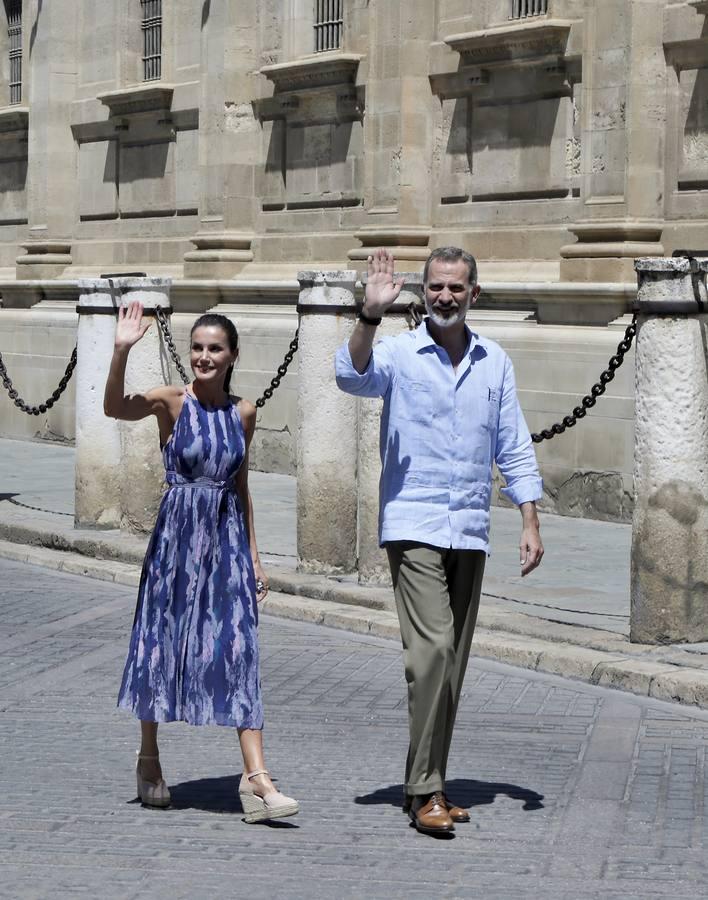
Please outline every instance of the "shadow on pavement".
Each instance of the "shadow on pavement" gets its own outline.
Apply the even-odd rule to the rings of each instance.
[[[175,784],[169,784],[169,788],[172,798],[171,809],[196,809],[211,812],[227,813],[243,815],[243,810],[238,795],[238,787],[241,775],[233,775],[198,779]]]
[[[446,793],[450,800],[463,807],[470,808],[494,803],[498,795],[505,795],[512,799],[521,801],[523,810],[532,811],[544,808],[543,795],[527,788],[507,783],[487,782],[468,779],[453,779],[446,783]],[[371,793],[355,797],[355,803],[362,805],[389,805],[401,807],[403,798],[403,785],[399,784],[377,789]]]

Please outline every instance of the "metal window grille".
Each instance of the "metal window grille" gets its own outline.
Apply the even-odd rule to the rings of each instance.
[[[512,7],[511,16],[512,19],[518,19],[545,14],[548,10],[548,0],[512,0],[511,7]]]
[[[143,81],[159,80],[161,76],[162,30],[162,0],[141,0],[142,12],[143,47]]]
[[[315,51],[319,52],[337,49],[341,48],[343,27],[343,0],[315,0],[315,22],[314,26],[315,36]]]
[[[9,81],[10,93],[10,104],[19,104],[22,98],[22,0],[10,0],[6,4],[8,26],[10,77]]]

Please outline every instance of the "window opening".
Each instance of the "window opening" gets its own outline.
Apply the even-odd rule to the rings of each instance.
[[[9,80],[10,96],[10,104],[20,104],[22,99],[22,0],[9,0],[6,4],[8,27],[9,49],[9,62],[10,76]]]
[[[162,28],[162,0],[141,0],[142,10],[143,52],[143,81],[159,80],[161,76]]]
[[[341,48],[343,25],[343,0],[315,0],[315,22],[314,26],[315,36],[315,52],[321,52]]]
[[[548,10],[548,0],[512,0],[511,19],[518,19],[545,14]]]

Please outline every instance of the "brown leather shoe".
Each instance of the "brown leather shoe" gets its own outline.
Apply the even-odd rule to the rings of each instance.
[[[435,792],[429,795],[417,796],[412,798],[409,815],[418,832],[429,834],[440,834],[454,832],[454,824],[446,806],[444,796],[441,792]]]
[[[468,810],[451,803],[451,802],[444,793],[443,795],[450,818],[456,823],[468,823],[470,820],[470,815]]]

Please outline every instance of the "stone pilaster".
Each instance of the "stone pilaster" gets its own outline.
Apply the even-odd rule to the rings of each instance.
[[[260,129],[250,101],[257,95],[257,60],[258,6],[253,0],[247,2],[206,4],[202,32],[199,126],[200,210],[200,228],[191,240],[195,247],[184,255],[185,278],[230,278],[239,273],[253,258],[252,245],[256,213],[255,177],[260,157]]]
[[[663,45],[663,17],[657,0],[634,0],[619,4],[606,0],[586,4],[585,42],[583,58],[582,131],[585,217],[569,228],[578,241],[561,248],[561,281],[623,282],[634,281],[634,259],[641,256],[659,256],[665,252],[661,242],[664,224],[664,174],[666,111],[666,64]]]
[[[355,321],[355,271],[300,272],[300,329],[298,359],[297,520],[297,545],[300,570],[319,573],[350,572],[355,570],[357,559],[357,401],[337,389],[333,361],[336,349],[349,338]]]
[[[158,306],[169,309],[170,279],[149,278],[139,279],[80,279],[79,317],[76,380],[76,443],[75,522],[77,527],[120,528],[136,532],[146,532],[153,526],[162,491],[163,471],[156,423],[152,417],[139,422],[121,422],[106,417],[103,412],[103,396],[113,350],[116,320],[114,310],[132,300],[141,300],[148,315]],[[144,392],[150,388],[171,382],[171,365],[155,321],[142,340],[131,350],[126,371],[126,393]]]
[[[27,46],[30,52],[25,51],[23,65],[29,68],[28,81],[28,103],[30,110],[28,136],[28,209],[29,241],[23,245],[27,253],[18,257],[16,263],[18,279],[50,278],[60,276],[71,263],[71,240],[77,215],[76,164],[76,145],[69,127],[71,104],[75,97],[79,61],[78,46],[78,4],[72,0],[57,0],[51,3],[31,0],[24,14],[24,21],[33,24],[27,31]]]
[[[707,262],[660,258],[637,260],[639,320],[636,351],[635,492],[636,496],[632,539],[630,640],[645,643],[701,642],[708,639],[708,398],[705,337],[708,324],[706,282]]]
[[[397,259],[423,264],[429,254],[432,214],[431,180],[435,131],[434,102],[428,77],[431,42],[435,39],[436,6],[426,0],[373,0],[368,4],[370,45],[366,91],[365,167],[366,177],[365,203],[367,222],[355,235],[361,245],[351,249],[348,255],[351,261],[364,261],[376,246],[392,247]]]

